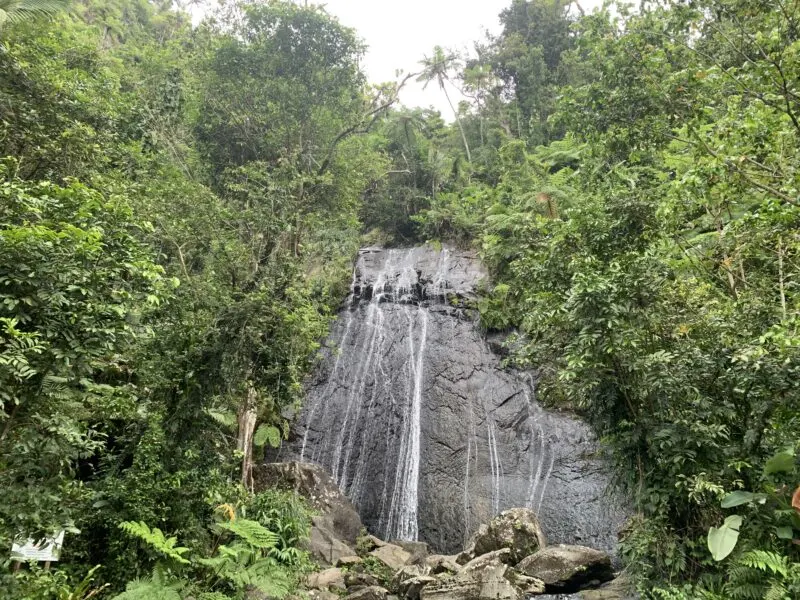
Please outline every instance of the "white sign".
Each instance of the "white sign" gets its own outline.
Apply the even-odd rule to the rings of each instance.
[[[60,552],[63,544],[64,536],[64,531],[61,531],[53,537],[49,537],[39,541],[33,539],[23,540],[18,540],[12,544],[12,549],[11,556],[12,560],[23,561],[55,562],[59,560]]]

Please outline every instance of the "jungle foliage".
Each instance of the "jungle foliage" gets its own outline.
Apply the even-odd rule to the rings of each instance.
[[[412,76],[449,92],[453,124],[433,109],[395,107],[399,84],[368,85],[358,65],[364,49],[358,37],[320,8],[283,1],[224,3],[196,27],[172,4],[133,0],[83,0],[52,16],[60,3],[18,1],[1,5],[0,58],[0,485],[0,546],[10,547],[12,538],[68,531],[61,567],[47,572],[33,568],[0,577],[0,589],[8,598],[241,598],[253,588],[279,598],[311,567],[298,543],[308,532],[309,512],[293,494],[253,491],[249,471],[267,446],[279,443],[302,401],[302,384],[346,288],[359,243],[406,244],[435,239],[479,249],[493,276],[492,287],[479,303],[482,325],[514,336],[512,362],[539,372],[539,397],[548,405],[582,413],[602,438],[636,510],[621,543],[625,562],[645,597],[663,600],[800,597],[800,192],[800,0],[644,0],[636,8],[613,2],[589,14],[568,0],[513,0],[501,16],[502,32],[477,43],[469,57],[435,47]]]
[[[361,196],[383,175],[383,155],[360,130],[395,101],[396,87],[369,88],[357,64],[364,49],[354,33],[316,7],[300,7],[289,2],[227,3],[194,29],[187,14],[164,2],[86,0],[47,20],[23,3],[0,31],[0,222],[0,475],[5,500],[0,508],[0,546],[10,548],[12,539],[68,531],[60,568],[47,572],[33,568],[13,574],[6,554],[0,588],[3,598],[180,598],[239,598],[254,588],[277,598],[288,593],[311,563],[299,544],[308,533],[309,512],[297,497],[269,491],[254,493],[249,471],[268,446],[279,444],[302,397],[302,384],[350,278],[351,261],[359,242]]]
[[[653,598],[795,598],[800,596],[800,505],[797,452],[800,444],[800,219],[799,138],[800,3],[790,0],[703,0],[641,3],[635,10],[614,2],[588,15],[566,2],[517,0],[502,16],[505,30],[449,74],[467,90],[477,71],[487,86],[462,115],[472,149],[473,163],[459,181],[451,179],[415,218],[421,237],[476,245],[493,271],[494,288],[480,303],[484,327],[513,333],[516,363],[539,371],[539,398],[551,405],[579,412],[591,422],[615,461],[620,482],[633,497],[636,513],[624,533],[623,554],[644,595]],[[465,158],[453,142],[449,154]]]

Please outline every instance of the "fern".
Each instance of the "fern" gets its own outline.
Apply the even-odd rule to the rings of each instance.
[[[790,563],[787,557],[774,552],[762,550],[754,550],[744,553],[728,570],[728,582],[725,589],[732,600],[787,600],[795,597],[800,585],[800,566],[796,563]]]
[[[246,519],[235,519],[237,520],[224,523],[220,523],[219,527],[231,532],[251,546],[258,549],[270,549],[276,546],[279,539],[277,535],[264,527],[258,522]]]
[[[69,2],[66,0],[0,0],[0,26],[7,21],[14,22],[18,22],[32,16],[51,16],[60,11],[68,8]]]
[[[144,522],[122,522],[118,526],[128,534],[144,541],[157,551],[182,564],[187,564],[191,562],[181,555],[189,552],[190,548],[176,546],[178,538],[174,537],[167,538],[161,530],[157,528],[150,529]]]
[[[198,600],[231,600],[231,597],[220,592],[208,592],[206,593],[202,593],[198,596]]]
[[[270,560],[262,559],[243,569],[227,571],[224,575],[230,581],[240,588],[255,588],[270,597],[280,598],[288,594],[290,589],[289,579],[284,571],[278,567]]]
[[[112,600],[181,600],[179,594],[174,585],[167,585],[161,581],[151,580],[135,580],[128,583],[126,587],[126,591],[114,597]]]
[[[740,558],[739,562],[744,566],[764,572],[774,574],[779,574],[783,577],[787,577],[789,568],[787,558],[776,553],[760,550],[754,550],[746,553]]]
[[[208,416],[221,425],[227,428],[231,429],[235,427],[237,422],[236,416],[233,412],[214,409],[206,409],[205,411]]]
[[[769,589],[767,591],[764,596],[764,600],[789,600],[788,589],[782,584],[778,582],[773,582]]]

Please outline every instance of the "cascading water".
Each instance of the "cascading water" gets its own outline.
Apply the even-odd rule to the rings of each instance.
[[[550,542],[581,543],[611,550],[623,515],[604,494],[607,482],[606,466],[594,456],[596,445],[586,426],[572,417],[545,411],[536,402],[532,376],[506,370],[477,329],[471,305],[476,298],[475,289],[486,274],[472,253],[426,247],[406,249],[362,249],[355,268],[349,296],[328,342],[326,359],[308,387],[308,398],[293,439],[280,451],[279,459],[312,461],[323,465],[355,504],[368,528],[385,539],[425,540],[442,552],[457,551],[476,527],[503,509],[524,505],[537,510]]]

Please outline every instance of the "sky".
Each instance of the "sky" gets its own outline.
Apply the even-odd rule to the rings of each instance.
[[[448,50],[472,51],[475,41],[486,40],[486,32],[497,34],[501,29],[499,13],[511,4],[511,0],[308,0],[309,4],[320,4],[344,25],[355,29],[368,47],[362,66],[371,82],[399,81],[396,70],[411,73],[421,70],[420,61],[438,45]],[[407,83],[400,95],[401,102],[410,107],[425,107],[432,106],[440,111],[446,120],[452,121],[453,114],[444,94],[434,81],[425,86],[412,80]],[[198,21],[206,12],[207,4],[202,2],[191,10]],[[600,4],[601,0],[581,0],[581,5],[587,12]],[[463,96],[451,85],[447,90],[455,106]]]
[[[487,30],[495,34],[500,31],[499,13],[510,4],[509,0],[321,0],[321,4],[344,25],[355,28],[369,47],[362,66],[372,82],[396,81],[395,71],[401,69],[406,73],[419,71],[422,58],[431,54],[434,46],[439,45],[446,49],[471,50],[475,41],[485,39]],[[441,111],[444,117],[449,119],[452,112],[444,95],[434,81],[423,90],[423,83],[408,82],[401,95],[401,102],[409,106],[433,106]],[[449,92],[455,104],[460,97],[456,89],[449,88]]]

